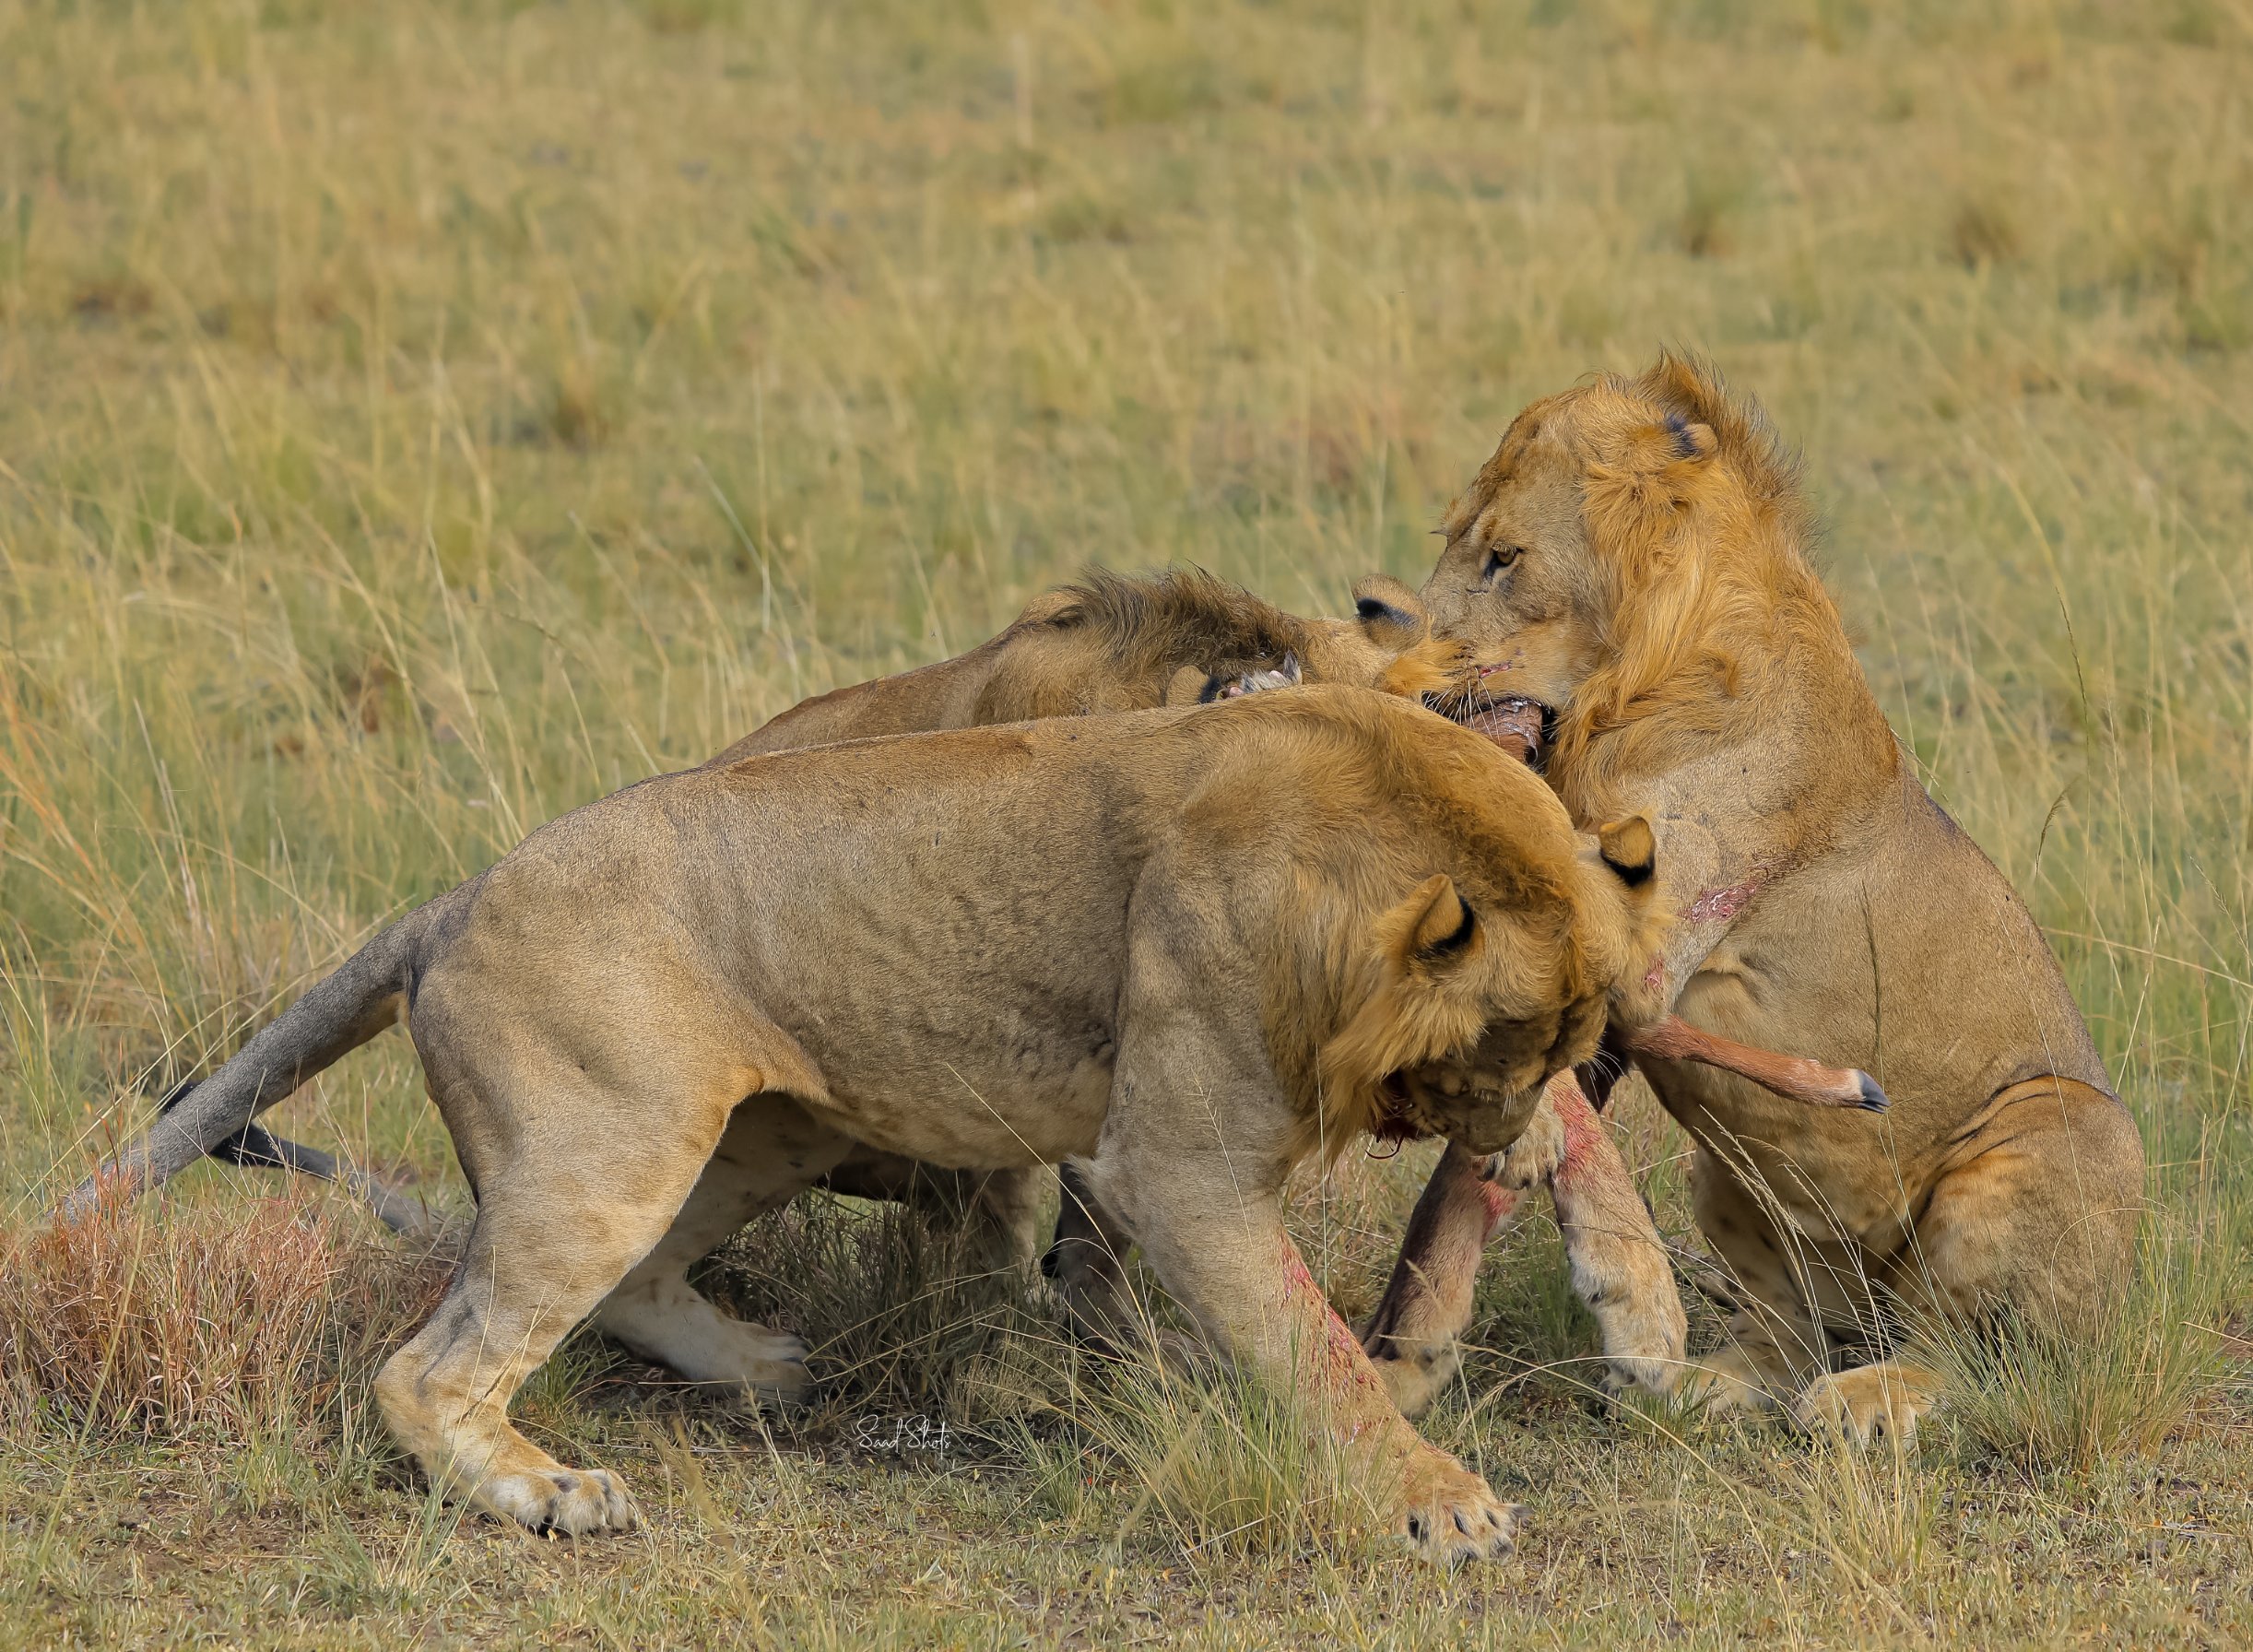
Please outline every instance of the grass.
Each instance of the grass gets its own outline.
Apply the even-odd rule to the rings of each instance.
[[[17,1231],[0,1260],[0,1414],[13,1434],[232,1439],[271,1432],[372,1425],[363,1396],[339,1390],[371,1375],[373,1353],[412,1328],[433,1306],[445,1267],[352,1235],[290,1187],[284,1198],[193,1211],[173,1221],[153,1221],[112,1200],[67,1221]]]
[[[0,5],[0,1203],[11,1253],[0,1316],[0,1645],[117,1644],[1388,1645],[2244,1641],[2253,1470],[2247,1243],[2253,1234],[2253,549],[2245,532],[2253,338],[2253,17],[2242,4],[1562,4],[1030,6],[699,5]],[[101,1233],[100,1261],[19,1261],[35,1212],[176,1079],[206,1067],[380,921],[487,863],[536,822],[646,773],[695,761],[802,695],[957,651],[1082,563],[1200,562],[1304,611],[1337,611],[1358,573],[1423,574],[1430,525],[1520,403],[1594,368],[1637,366],[1664,340],[1705,348],[1801,442],[1829,531],[1824,556],[1880,694],[1929,782],[2022,889],[2051,936],[2153,1153],[2152,1259],[2116,1338],[2079,1362],[2019,1343],[1962,1371],[1956,1413],[1909,1459],[1838,1457],[1775,1431],[1588,1408],[1590,1331],[1558,1283],[1554,1232],[1532,1223],[1485,1270],[1475,1354],[1430,1428],[1535,1513],[1514,1566],[1441,1578],[1344,1540],[1315,1464],[1276,1455],[1261,1397],[1079,1365],[1036,1304],[949,1274],[942,1242],[894,1215],[821,1205],[754,1232],[714,1265],[720,1285],[823,1345],[824,1401],[768,1425],[693,1401],[598,1342],[574,1341],[525,1400],[526,1427],[627,1474],[652,1519],[642,1537],[578,1546],[531,1541],[431,1505],[365,1423],[358,1385],[411,1280],[371,1268],[356,1217],[216,1166]],[[459,1211],[466,1201],[403,1040],[383,1039],[290,1103],[286,1120]],[[1300,1231],[1341,1306],[1369,1305],[1423,1162],[1413,1152],[1305,1191]],[[1690,1232],[1676,1135],[1631,1094],[1622,1127],[1669,1233]],[[291,1373],[289,1405],[220,1403],[228,1361]],[[1232,1497],[1314,1515],[1234,1532]]]
[[[1036,1491],[1066,1521],[1092,1534],[1109,1528],[1113,1548],[1124,1553],[1138,1538],[1167,1558],[1177,1556],[1202,1580],[1224,1587],[1250,1563],[1309,1559],[1367,1564],[1386,1531],[1388,1485],[1357,1471],[1337,1432],[1297,1394],[1274,1389],[1238,1369],[1206,1370],[1157,1360],[1091,1371],[1088,1380],[1071,1385],[1062,1403],[1022,1390],[1000,1389],[1025,1406],[1018,1426],[995,1433],[1030,1468]]]
[[[2213,1256],[2195,1236],[2172,1231],[2162,1217],[2143,1234],[2128,1298],[2089,1330],[2063,1339],[2032,1317],[2013,1317],[1979,1338],[1954,1328],[1935,1328],[1936,1365],[1949,1379],[1953,1414],[1963,1443],[2036,1476],[2047,1470],[2089,1471],[2116,1455],[2155,1453],[2196,1411],[2225,1402],[2226,1387],[2245,1350],[2229,1328],[2232,1310],[2244,1301],[2246,1282],[2243,1254]]]

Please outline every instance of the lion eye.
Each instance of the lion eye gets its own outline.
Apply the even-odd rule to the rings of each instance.
[[[1487,550],[1481,569],[1482,582],[1491,583],[1502,572],[1515,564],[1523,553],[1522,548],[1513,545],[1495,545]]]

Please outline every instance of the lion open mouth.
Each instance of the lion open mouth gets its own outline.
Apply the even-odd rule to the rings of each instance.
[[[1539,773],[1543,768],[1554,736],[1554,713],[1539,701],[1522,695],[1492,696],[1475,685],[1453,695],[1426,695],[1427,706],[1462,726],[1481,734]]]

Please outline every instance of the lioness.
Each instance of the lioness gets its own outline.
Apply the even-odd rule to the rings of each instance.
[[[530,1527],[581,1534],[631,1524],[631,1504],[611,1473],[565,1469],[510,1426],[508,1401],[573,1323],[643,1279],[667,1280],[759,1210],[793,1196],[863,1140],[931,1162],[970,1167],[1082,1161],[1090,1185],[1218,1345],[1313,1398],[1396,1498],[1401,1528],[1435,1559],[1504,1553],[1518,1513],[1410,1427],[1311,1279],[1282,1223],[1281,1190],[1294,1164],[1383,1124],[1496,1151],[1523,1130],[1549,1075],[1591,1054],[1608,1013],[1642,1021],[1659,925],[1647,824],[1631,820],[1583,845],[1550,789],[1490,741],[1407,702],[1359,690],[1309,687],[1202,707],[843,743],[647,780],[542,827],[487,871],[396,922],[275,1021],[182,1103],[183,1133],[217,1140],[403,1015],[478,1205],[461,1266],[431,1320],[383,1367],[375,1391],[389,1425],[437,1484]],[[773,1339],[696,1299],[646,1326],[677,1370],[757,1386],[773,1375]]]
[[[1445,519],[1446,546],[1422,594],[1439,631],[1468,643],[1491,692],[1546,705],[1556,724],[1550,777],[1579,820],[1647,810],[1659,823],[1666,884],[1681,918],[1650,982],[1688,1022],[1774,1048],[1833,1054],[1875,1071],[1895,1102],[1888,1123],[1799,1109],[1712,1068],[1644,1058],[1657,1098],[1697,1141],[1693,1180],[1698,1223],[1744,1288],[1728,1342],[1693,1374],[1687,1389],[1728,1409],[1787,1401],[1804,1423],[1906,1440],[1939,1390],[1935,1374],[1885,1355],[1902,1307],[1934,1307],[1965,1321],[2005,1309],[2075,1324],[2123,1280],[2142,1191],[2143,1150],[2039,930],[2001,874],[1929,796],[1905,764],[1806,551],[1811,525],[1794,469],[1755,404],[1733,402],[1710,369],[1669,355],[1639,378],[1606,377],[1529,406]],[[1437,1345],[1459,1328],[1475,1220],[1468,1190],[1426,1195],[1451,1218],[1418,1233],[1383,1314],[1396,1348]],[[1412,1360],[1385,1358],[1389,1384],[1412,1410],[1429,1385]],[[1451,1155],[1438,1177],[1462,1184],[1465,1167]]]

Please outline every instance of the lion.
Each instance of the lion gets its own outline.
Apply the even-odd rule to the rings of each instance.
[[[1213,701],[1303,680],[1361,685],[1459,707],[1457,645],[1434,642],[1417,595],[1398,581],[1374,574],[1355,584],[1353,620],[1303,620],[1196,569],[1177,569],[1138,579],[1096,571],[1079,583],[1041,594],[997,637],[956,658],[820,695],[785,711],[711,761],[716,769],[756,754],[854,738]],[[1555,1205],[1574,1287],[1600,1326],[1606,1386],[1659,1390],[1671,1384],[1686,1349],[1687,1321],[1660,1237],[1617,1150],[1567,1080],[1545,1102],[1507,1169],[1475,1159],[1483,1177],[1470,1194],[1498,1229],[1521,1210],[1526,1187],[1545,1184]],[[905,1199],[955,1224],[965,1264],[982,1272],[1011,1273],[1037,1257],[1045,1172],[940,1169],[863,1144],[821,1178],[830,1189],[866,1198]],[[1057,1223],[1042,1263],[1074,1328],[1094,1346],[1109,1346],[1142,1329],[1123,1265],[1131,1242],[1066,1165]],[[252,1127],[212,1150],[225,1161],[347,1179],[395,1229],[419,1228],[424,1217],[414,1202],[322,1153]],[[598,1320],[605,1333],[653,1360],[664,1339],[644,1334],[642,1319],[685,1297],[686,1282],[643,1280],[641,1296],[611,1298]],[[155,1127],[159,1181],[188,1160],[168,1117]],[[1539,732],[1491,719],[1480,726],[1528,759],[1537,757]],[[1452,1367],[1427,1362],[1427,1382],[1445,1383]]]
[[[1606,376],[1528,407],[1445,520],[1445,547],[1421,595],[1438,631],[1467,645],[1485,692],[1545,707],[1556,733],[1547,773],[1577,820],[1647,811],[1658,824],[1668,892],[1681,914],[1652,982],[1686,1022],[1763,1045],[1857,1061],[1881,1078],[1894,1104],[1885,1119],[1797,1108],[1716,1068],[1642,1056],[1657,1098],[1693,1138],[1695,1221],[1736,1280],[1728,1340],[1690,1372],[1682,1391],[1722,1410],[1786,1404],[1802,1425],[1906,1443],[1940,1392],[1937,1374],[1901,1356],[1902,1332],[1930,1313],[1975,1326],[2004,1313],[2035,1317],[2071,1333],[2122,1287],[2142,1198],[2143,1150],[2040,930],[2002,874],[1917,783],[1866,683],[1833,602],[1807,559],[1812,524],[1795,468],[1756,404],[1733,399],[1709,367],[1669,354],[1640,377]],[[1382,1316],[1410,1351],[1459,1330],[1478,1216],[1463,1164],[1450,1155],[1426,1199],[1452,1215],[1411,1247]],[[1414,1404],[1425,1379],[1406,1355],[1374,1346],[1392,1389]]]
[[[175,1134],[202,1151],[391,1023],[404,1020],[478,1206],[461,1264],[431,1320],[382,1367],[374,1389],[387,1425],[440,1489],[529,1528],[577,1535],[627,1528],[634,1510],[612,1472],[565,1468],[511,1425],[509,1400],[575,1322],[655,1280],[670,1298],[641,1322],[666,1363],[694,1377],[773,1389],[803,1379],[785,1340],[675,1289],[685,1264],[867,1143],[930,1163],[973,1169],[1073,1162],[1216,1347],[1315,1403],[1420,1552],[1443,1561],[1506,1554],[1521,1513],[1411,1428],[1312,1280],[1283,1223],[1283,1188],[1295,1165],[1380,1129],[1500,1152],[1527,1127],[1549,1076],[1591,1056],[1606,1021],[1649,1021],[1656,997],[1645,985],[1663,925],[1648,823],[1633,818],[1584,839],[1541,780],[1490,740],[1398,697],[1313,685],[1201,706],[844,742],[648,779],[549,822],[478,876],[395,922],[257,1034],[174,1110]],[[159,1170],[168,1150],[147,1142],[116,1167],[128,1186]]]
[[[1187,567],[1134,578],[1095,569],[1079,582],[1042,593],[999,634],[960,656],[808,698],[730,745],[704,766],[721,769],[751,755],[857,738],[1198,702],[1303,680],[1353,684],[1416,697],[1444,684],[1457,650],[1433,642],[1414,593],[1398,580],[1375,574],[1356,584],[1354,620],[1303,620],[1198,570]],[[996,1273],[1028,1264],[1038,1252],[1039,1181],[1028,1172],[949,1173],[867,1149],[836,1166],[824,1181],[838,1192],[913,1202],[953,1218],[963,1229],[966,1261]],[[412,1200],[326,1154],[254,1127],[212,1150],[227,1163],[292,1170],[348,1184],[395,1230],[418,1231],[427,1220]],[[161,1103],[169,1111],[193,1089],[183,1084]]]
[[[1095,569],[1082,580],[1036,596],[1004,631],[961,655],[809,698],[775,716],[710,761],[723,767],[746,756],[846,739],[1124,711],[1216,699],[1276,681],[1350,684],[1410,697],[1443,689],[1454,673],[1458,649],[1433,641],[1418,597],[1400,581],[1374,574],[1354,585],[1355,620],[1302,619],[1193,567],[1135,579]]]
[[[1357,583],[1353,620],[1303,620],[1192,568],[1138,579],[1096,571],[1079,583],[1040,595],[1003,633],[960,657],[813,698],[774,718],[706,765],[722,768],[747,756],[857,738],[1225,699],[1304,679],[1361,684],[1433,703],[1538,764],[1544,738],[1540,721],[1457,693],[1459,646],[1434,641],[1416,593],[1382,574]],[[1664,1392],[1678,1377],[1686,1347],[1687,1321],[1661,1240],[1617,1150],[1571,1079],[1561,1075],[1507,1161],[1470,1155],[1466,1174],[1439,1177],[1415,1216],[1416,1232],[1453,1229],[1446,1202],[1467,1200],[1481,1211],[1484,1240],[1520,1212],[1528,1188],[1546,1186],[1563,1237],[1571,1283],[1600,1328],[1605,1387]],[[965,1171],[933,1167],[863,1143],[829,1171],[820,1185],[858,1197],[907,1200],[957,1225],[965,1263],[982,1272],[1010,1273],[1036,1256],[1042,1176],[1027,1169]],[[1055,1236],[1041,1262],[1077,1331],[1097,1348],[1138,1339],[1148,1327],[1127,1287],[1124,1260],[1132,1242],[1066,1164]],[[1644,1031],[1675,1054],[1740,1070],[1807,1104],[1870,1104],[1867,1076],[1823,1071],[1689,1032],[1677,1023]],[[348,1182],[392,1227],[418,1229],[424,1213],[382,1183],[254,1124],[211,1150],[229,1162],[294,1169]],[[643,1326],[690,1297],[685,1280],[643,1277],[635,1292],[608,1298],[596,1322],[607,1335],[660,1363],[666,1339]],[[1445,1384],[1455,1367],[1407,1328],[1397,1341],[1430,1391]],[[1397,1328],[1382,1316],[1369,1328],[1373,1352],[1384,1351]],[[1416,1300],[1396,1289],[1387,1303]],[[168,1148],[180,1139],[159,1125]]]

